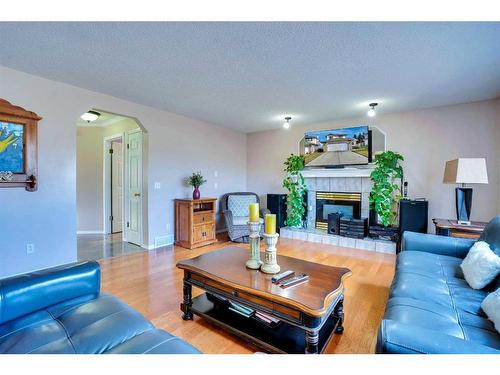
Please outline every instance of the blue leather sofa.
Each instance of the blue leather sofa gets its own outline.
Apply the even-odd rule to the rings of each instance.
[[[469,287],[463,276],[460,265],[474,241],[472,240],[408,232],[403,233],[403,251],[397,256],[395,277],[392,284],[384,317],[379,330],[376,348],[376,353],[467,353],[476,354],[481,353],[500,354],[500,337],[493,324],[485,315],[480,306],[487,294],[500,286],[500,276],[483,290],[475,290]],[[489,243],[493,250],[500,256],[500,214],[488,224],[480,239]]]
[[[100,293],[100,268],[98,262],[85,262],[66,265],[12,277],[0,280],[0,353],[76,353],[81,354],[116,353],[138,354],[147,353],[161,353],[189,354],[200,353],[194,347],[164,331],[157,329],[140,314],[112,295]]]

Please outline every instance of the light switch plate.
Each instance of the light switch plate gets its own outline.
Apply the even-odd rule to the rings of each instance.
[[[34,253],[35,251],[35,245],[33,244],[27,244],[26,247],[26,254],[29,255]]]

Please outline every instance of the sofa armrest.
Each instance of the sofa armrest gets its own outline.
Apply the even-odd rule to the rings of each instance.
[[[74,263],[46,269],[7,278],[0,280],[0,324],[19,317],[67,300],[86,295],[98,294],[100,290],[100,267],[98,263],[94,261]]]
[[[228,228],[230,224],[231,225],[233,221],[233,218],[232,211],[228,210],[224,210],[222,211],[226,224],[226,225]]]
[[[403,233],[403,251],[419,251],[462,258],[465,258],[471,246],[474,244],[475,240],[451,237],[411,232],[407,231]]]
[[[500,354],[500,351],[490,347],[431,330],[409,325],[392,320],[383,320],[378,333],[377,340],[376,353],[397,354]]]

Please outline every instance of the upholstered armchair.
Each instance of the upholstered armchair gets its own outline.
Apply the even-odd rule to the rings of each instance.
[[[223,214],[230,240],[236,242],[242,242],[247,243],[248,241],[249,232],[247,224],[248,218],[248,207],[250,203],[260,203],[260,200],[257,194],[249,192],[234,192],[223,195],[220,201],[221,203],[221,210]],[[261,207],[260,215],[262,219],[266,213],[270,213],[269,209],[262,209]]]

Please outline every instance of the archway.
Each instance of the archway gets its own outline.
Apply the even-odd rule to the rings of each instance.
[[[92,108],[86,114],[91,114],[77,120],[77,156],[76,160],[77,182],[76,186],[77,212],[78,259],[100,259],[143,250],[147,248],[145,244],[147,237],[147,132],[143,125],[136,118],[103,110]]]

